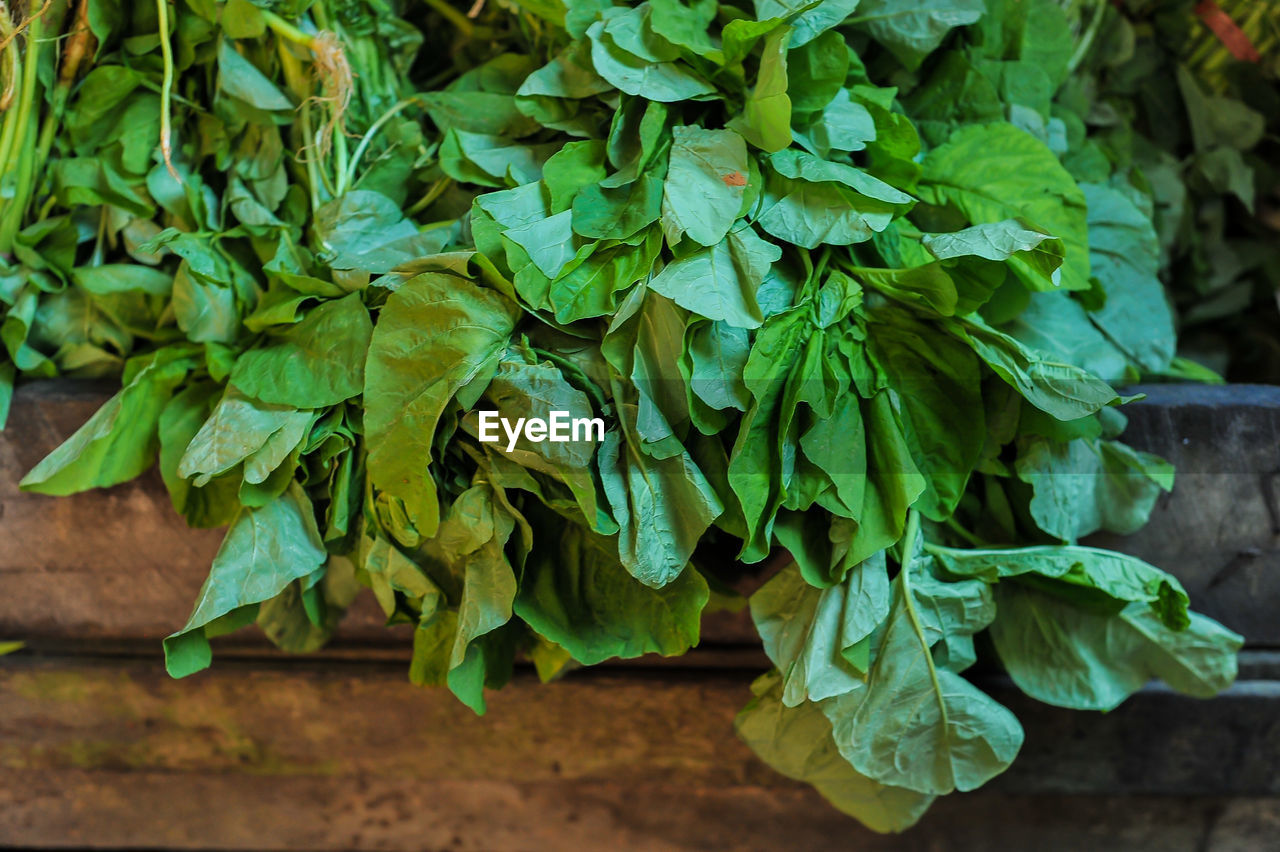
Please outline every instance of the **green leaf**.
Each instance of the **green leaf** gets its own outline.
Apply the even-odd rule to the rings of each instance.
[[[784,18],[794,31],[793,46],[798,47],[806,44],[826,31],[842,23],[859,5],[859,0],[763,0],[754,0],[756,19],[762,22],[772,18]]]
[[[595,412],[587,394],[569,384],[560,369],[549,363],[530,364],[518,359],[509,359],[501,362],[486,392],[486,398],[492,401],[499,417],[516,424],[521,418],[551,421],[554,412],[564,413],[571,418],[591,418]],[[522,431],[513,448],[505,435],[491,445],[494,451],[526,468],[555,477],[568,486],[588,523],[596,530],[605,533],[615,532],[617,527],[607,513],[599,496],[593,469],[596,453],[596,445],[589,434],[580,435],[579,439],[562,442],[532,441]],[[462,425],[474,434],[479,434],[479,419],[469,416]]]
[[[190,359],[157,357],[135,375],[129,383],[102,406],[86,423],[24,476],[19,485],[23,490],[52,495],[65,495],[99,487],[106,487],[130,480],[149,468],[155,460],[159,444],[157,430],[161,414],[174,390],[192,367]]]
[[[661,214],[663,194],[663,180],[645,173],[636,180],[617,188],[596,184],[581,188],[572,201],[573,229],[577,234],[596,239],[630,239],[645,227],[658,220]]]
[[[874,780],[932,796],[975,789],[1008,767],[1022,745],[1023,731],[1013,715],[950,668],[935,660],[936,645],[962,641],[988,625],[996,614],[990,590],[977,581],[947,583],[936,580],[928,572],[925,559],[913,558],[894,581],[894,602],[876,652],[865,689],[825,702],[822,709],[832,723],[834,739],[842,754],[858,772]]]
[[[163,271],[139,265],[125,264],[105,264],[100,266],[80,267],[73,271],[72,278],[75,285],[89,292],[101,295],[125,292],[141,292],[153,295],[167,296],[173,287],[173,277]]]
[[[247,59],[236,51],[231,40],[223,38],[219,43],[217,58],[220,86],[227,93],[263,110],[291,110],[295,106],[280,90]]]
[[[577,661],[590,666],[614,657],[633,658],[650,652],[670,656],[682,654],[698,641],[701,612],[710,595],[706,583],[692,566],[660,589],[647,586],[627,573],[606,541],[573,524],[559,525],[541,515],[529,518],[548,533],[538,539],[526,562],[525,571],[514,606],[515,613],[540,634],[567,649]]]
[[[910,69],[918,68],[925,58],[937,48],[952,28],[972,24],[980,19],[985,11],[983,0],[862,0],[856,20],[865,26],[874,38],[888,49]]]
[[[1175,577],[1135,557],[1095,548],[1072,546],[1046,546],[1019,548],[958,550],[929,545],[928,549],[946,572],[954,576],[975,577],[992,584],[1005,577],[1015,577],[1086,606],[1099,606],[1106,611],[1116,611],[1127,603],[1140,602],[1149,605],[1171,629],[1182,629],[1188,622],[1186,593]]]
[[[293,485],[282,495],[260,508],[243,508],[232,523],[214,560],[193,612],[183,628],[165,639],[166,668],[172,677],[184,677],[209,666],[211,658],[205,627],[239,609],[274,598],[297,578],[317,578],[327,557],[316,526],[310,501],[299,486]]]
[[[736,131],[755,147],[767,152],[781,151],[791,144],[791,102],[788,94],[787,51],[792,32],[788,26],[769,31],[766,36],[755,84],[747,95],[742,114],[729,121],[727,126]]]
[[[515,526],[515,520],[494,500],[493,491],[488,485],[475,485],[463,492],[453,503],[439,530],[439,557],[448,564],[454,577],[461,581],[461,592],[447,664],[446,682],[455,694],[477,713],[485,713],[483,689],[490,663],[484,659],[489,649],[480,640],[510,621],[517,588],[516,578],[503,550]]]
[[[787,57],[788,86],[793,110],[797,113],[808,113],[822,110],[841,92],[849,70],[849,50],[844,37],[840,33],[828,31],[811,41],[794,43]]]
[[[980,376],[977,360],[967,346],[938,335],[903,312],[884,310],[876,318],[881,322],[869,340],[871,354],[888,376],[897,397],[908,445],[919,471],[925,475],[926,487],[917,507],[928,518],[942,522],[955,510],[984,444],[986,428],[980,388]]]
[[[1058,286],[1060,279],[1059,270],[1064,260],[1064,248],[1061,240],[1025,227],[1015,219],[1000,222],[977,225],[951,233],[925,234],[922,239],[923,246],[935,257],[941,260],[972,256],[994,261],[1017,260],[1009,265],[1015,275],[1023,279],[1029,289],[1042,290]]]
[[[1021,449],[1015,466],[1019,479],[1032,485],[1034,491],[1029,512],[1043,531],[1056,538],[1073,542],[1100,529],[1127,535],[1135,532],[1145,524],[1159,496],[1173,488],[1174,470],[1169,463],[1153,454],[1135,451],[1120,442],[1077,439],[1064,444],[1032,436]]]
[[[462,387],[493,368],[519,316],[514,305],[502,295],[464,280],[437,273],[427,273],[411,279],[389,297],[372,335],[365,375],[365,425],[370,480],[376,487],[404,501],[411,520],[423,535],[432,536],[438,526],[439,511],[435,485],[429,470],[436,427],[447,406]]]
[[[316,211],[312,226],[314,234],[325,254],[328,265],[335,269],[358,270],[374,274],[388,273],[400,265],[440,251],[450,237],[450,229],[444,227],[421,232],[411,221],[404,218],[399,205],[386,196],[371,190],[353,190],[323,205]]]
[[[1160,678],[1176,691],[1207,699],[1229,687],[1236,677],[1236,655],[1244,638],[1200,614],[1190,613],[1190,623],[1181,630],[1170,629],[1146,603],[1132,603],[1116,614],[1083,609],[1057,597],[1019,584],[1002,584],[996,588],[1000,617],[992,626],[991,635],[1002,663],[1018,687],[1035,699],[1059,706],[1085,710],[1110,711],[1153,678]]]
[[[923,162],[924,170],[917,191],[923,201],[937,206],[952,205],[974,225],[991,224],[1017,218],[1033,229],[1061,240],[1066,252],[1061,271],[1061,288],[1069,290],[1088,290],[1090,272],[1085,197],[1053,153],[1038,140],[1010,124],[996,123],[966,127],[954,133],[947,143],[929,152]],[[1025,281],[1037,281],[1034,267],[1019,276]],[[1015,256],[1009,261],[1016,269],[1021,260]]]
[[[782,702],[791,708],[807,701],[818,701],[865,688],[871,633],[883,622],[890,609],[890,584],[882,552],[856,566],[842,583],[821,590],[809,584],[794,564],[782,570],[751,596],[751,614],[767,654],[783,678]]]
[[[204,423],[191,439],[176,469],[178,476],[185,478],[195,477],[192,484],[199,488],[209,483],[210,479],[252,458],[252,474],[246,462],[245,477],[250,482],[261,482],[302,440],[313,419],[313,412],[297,410],[291,407],[267,404],[238,392],[235,388],[229,388]]]
[[[1118,190],[1099,185],[1081,184],[1088,207],[1089,245],[1092,274],[1099,280],[1107,296],[1103,306],[1090,312],[1090,317],[1109,339],[1143,370],[1157,373],[1167,370],[1175,352],[1175,336],[1172,312],[1157,274],[1160,266],[1158,241],[1151,219]]]
[[[792,149],[776,154],[769,160],[773,167],[766,184],[759,224],[768,233],[782,240],[807,248],[815,248],[821,244],[842,245],[865,241],[886,228],[895,215],[912,202],[912,198],[853,166],[822,160],[806,152]]]
[[[596,73],[622,92],[659,102],[677,102],[714,94],[715,88],[686,67],[676,62],[664,61],[650,61],[635,55],[620,47],[605,29],[604,21],[597,21],[588,28],[587,34],[591,44],[591,60]]]
[[[741,379],[750,349],[750,341],[747,331],[720,321],[704,323],[691,323],[686,336],[685,355],[681,368],[691,393],[709,407],[716,410],[734,409],[745,412],[750,400],[749,394]]]
[[[947,324],[949,330],[968,343],[990,368],[1036,407],[1061,420],[1075,420],[1093,413],[1117,399],[1119,395],[1106,383],[1079,367],[1043,358],[1034,350],[1027,348],[1013,338],[988,326],[975,314]]]
[[[671,299],[682,307],[709,319],[723,321],[732,326],[749,329],[759,327],[764,318],[754,295],[772,264],[781,257],[781,249],[758,237],[750,226],[745,225],[732,231],[715,247],[701,250],[667,264],[648,284],[650,289]]]
[[[781,701],[782,680],[775,672],[757,679],[751,688],[756,697],[735,718],[735,728],[739,736],[765,763],[783,775],[812,785],[837,809],[855,818],[874,831],[885,833],[903,831],[915,824],[934,801],[933,796],[879,783],[857,772],[839,752],[832,738],[832,726],[818,705],[808,702],[792,708]]]
[[[361,393],[364,383],[364,363],[374,327],[358,292],[339,299],[325,302],[310,311],[302,321],[269,335],[267,345],[248,351],[238,358],[230,376],[230,382],[247,394],[265,402],[303,408],[317,408],[338,404]]]
[[[1119,382],[1126,377],[1128,358],[1097,329],[1081,304],[1067,293],[1033,293],[1026,308],[1011,322],[1001,328],[1027,349],[1080,368],[1109,382]]]
[[[662,225],[668,243],[675,245],[684,234],[703,246],[712,246],[721,242],[728,233],[741,208],[748,167],[746,145],[741,136],[730,130],[706,130],[698,127],[678,126],[672,129],[673,137],[662,205]]]
[[[210,382],[192,384],[172,397],[160,417],[158,427],[160,442],[159,469],[175,509],[194,527],[210,528],[228,525],[240,507],[237,492],[239,484],[234,476],[221,477],[210,482],[207,487],[197,487],[177,472],[180,462],[196,434],[205,426],[213,409],[222,399],[222,389]]]
[[[620,559],[629,573],[646,586],[661,588],[672,583],[685,573],[694,548],[711,523],[723,510],[724,506],[687,451],[665,458],[649,458],[628,440],[623,441],[616,432],[607,432],[599,451],[599,466],[605,493],[619,527],[618,551]]]

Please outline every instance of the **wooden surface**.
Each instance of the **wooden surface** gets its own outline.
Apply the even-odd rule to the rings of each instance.
[[[1217,830],[1228,811],[1247,823],[1280,818],[1274,757],[1280,746],[1280,681],[1249,679],[1213,702],[1194,701],[1151,688],[1107,716],[1067,712],[1028,701],[997,679],[981,684],[1017,713],[1027,730],[1027,743],[1013,768],[979,793],[943,799],[918,829],[901,838],[879,838],[833,812],[811,791],[761,766],[732,733],[732,718],[748,696],[749,674],[709,672],[585,673],[546,687],[525,676],[490,697],[490,714],[479,719],[443,692],[418,690],[405,682],[399,666],[367,661],[317,665],[227,661],[185,682],[168,680],[157,660],[73,660],[30,656],[9,661],[0,678],[0,834],[19,846],[152,844],[170,848],[345,849],[986,849],[1023,831],[1032,815],[1057,827],[1038,844],[1046,849],[1196,848],[1179,835]],[[1271,677],[1277,667],[1264,658],[1251,673]]]
[[[385,628],[368,595],[354,608],[334,646],[311,658],[274,655],[250,632],[220,640],[214,669],[180,682],[165,676],[157,642],[184,620],[220,539],[219,531],[189,531],[172,511],[157,477],[66,499],[23,494],[15,486],[20,476],[90,415],[105,398],[99,388],[47,383],[21,388],[0,444],[0,638],[27,639],[28,650],[0,659],[0,848],[527,850],[859,849],[880,850],[1264,849],[1280,834],[1280,596],[1280,551],[1272,481],[1280,467],[1280,388],[1149,389],[1149,400],[1128,407],[1130,443],[1165,455],[1179,466],[1179,484],[1139,536],[1102,542],[1143,556],[1180,576],[1198,607],[1247,634],[1241,680],[1218,700],[1197,702],[1152,685],[1111,714],[1072,713],[1029,701],[996,673],[977,674],[980,685],[1013,710],[1026,727],[1027,742],[1011,770],[977,793],[945,797],[910,834],[880,838],[832,810],[813,791],[771,773],[734,737],[731,724],[764,660],[746,617],[718,614],[704,623],[704,647],[673,664],[644,659],[540,686],[525,669],[513,684],[490,695],[490,714],[478,719],[444,692],[414,688],[404,679],[409,637]]]

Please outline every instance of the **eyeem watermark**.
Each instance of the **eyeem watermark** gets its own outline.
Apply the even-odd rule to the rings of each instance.
[[[522,434],[528,440],[535,443],[547,442],[604,441],[605,425],[602,418],[574,418],[569,411],[550,411],[550,419],[536,418],[518,418],[513,422],[493,410],[480,410],[478,414],[478,437],[481,442],[498,442],[502,439],[498,431],[500,426],[507,439],[507,452],[512,452]]]

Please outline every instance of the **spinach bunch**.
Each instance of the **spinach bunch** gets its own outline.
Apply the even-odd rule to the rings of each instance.
[[[1084,179],[1117,171],[1144,188],[1153,200],[1152,218],[1159,238],[1159,268],[1178,312],[1181,347],[1188,356],[1235,381],[1276,381],[1280,374],[1275,293],[1280,286],[1280,267],[1273,248],[1280,226],[1280,155],[1276,143],[1280,119],[1280,64],[1275,55],[1280,36],[1280,10],[1274,5],[1227,1],[1211,6],[1180,0],[1133,0],[1079,11],[1078,70],[1057,98],[1061,109],[1087,135],[1072,170]]]
[[[1112,166],[1064,104],[1079,57],[1067,12],[1053,0],[784,2],[491,0],[463,12],[442,2],[189,0],[123,9],[106,0],[9,19],[21,102],[5,113],[4,138],[31,135],[35,115],[54,130],[19,169],[11,241],[0,246],[9,375],[121,376],[122,390],[23,480],[23,488],[56,495],[119,483],[158,463],[176,509],[194,526],[229,527],[193,613],[164,644],[169,672],[182,677],[211,664],[211,639],[254,621],[285,650],[318,648],[360,588],[370,587],[390,622],[414,625],[412,680],[445,686],[477,713],[523,657],[548,681],[576,666],[694,647],[704,609],[733,603],[732,582],[760,562],[773,573],[748,603],[774,670],[759,680],[737,729],[762,758],[879,831],[909,827],[938,795],[977,787],[1010,765],[1023,739],[1015,717],[965,679],[982,632],[1016,683],[1031,696],[1066,707],[1109,710],[1154,676],[1191,695],[1212,695],[1232,682],[1240,637],[1192,611],[1177,579],[1136,559],[1078,544],[1091,531],[1134,531],[1174,479],[1168,463],[1115,440],[1125,427],[1113,381],[1203,374],[1176,356],[1172,314],[1162,292],[1153,195],[1136,171]],[[565,411],[605,423],[601,441],[480,441],[480,410],[514,420]],[[65,19],[93,62],[40,53],[38,34]]]

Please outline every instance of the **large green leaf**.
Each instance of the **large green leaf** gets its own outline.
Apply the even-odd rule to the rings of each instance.
[[[858,565],[842,583],[821,590],[809,584],[794,564],[782,570],[751,596],[751,614],[768,655],[783,677],[782,701],[788,706],[796,706],[805,701],[818,701],[862,689],[869,662],[870,636],[889,614],[890,584],[882,553]]]
[[[936,49],[952,28],[976,23],[985,11],[983,0],[861,0],[856,20],[865,26],[875,39],[885,46],[910,68],[918,67],[926,56]]]
[[[929,152],[923,162],[924,169],[917,192],[925,202],[939,206],[953,205],[974,225],[997,223],[1018,218],[1039,231],[1061,240],[1066,250],[1061,272],[1061,288],[1069,290],[1089,289],[1090,267],[1086,202],[1083,193],[1047,146],[1011,124],[994,123],[966,127],[953,134],[947,143]],[[1039,281],[1035,263],[1011,255],[1009,263],[1025,283]],[[1044,282],[1037,289],[1054,289],[1054,282]]]
[[[1075,709],[1110,711],[1153,678],[1159,678],[1177,691],[1205,699],[1229,687],[1236,675],[1236,654],[1244,639],[1212,620],[1191,612],[1190,623],[1178,631],[1167,626],[1150,606],[1135,601],[1116,614],[1084,609],[1058,597],[1017,583],[997,586],[996,597],[1001,616],[992,626],[991,635],[1002,663],[1020,689],[1039,701]]]
[[[811,784],[834,806],[877,832],[900,832],[915,824],[934,801],[934,796],[879,783],[857,772],[840,753],[832,738],[832,726],[818,705],[809,701],[793,708],[781,700],[782,680],[775,672],[757,679],[751,688],[756,697],[736,716],[735,725],[738,734],[764,762],[783,775]]]
[[[246,352],[237,360],[230,377],[231,383],[247,394],[265,402],[304,408],[317,408],[342,402],[361,393],[364,383],[364,365],[373,329],[369,314],[357,293],[339,299],[327,301],[310,311],[302,321],[269,336],[267,345]]]
[[[770,265],[781,257],[781,250],[773,244],[759,237],[749,225],[743,224],[713,247],[702,249],[668,264],[649,281],[648,288],[673,300],[682,307],[709,319],[722,321],[731,326],[748,329],[759,327],[764,318],[754,295],[768,273]]]
[[[1073,542],[1098,530],[1127,534],[1137,531],[1147,520],[1159,496],[1173,488],[1174,467],[1153,454],[1136,451],[1119,442],[1078,439],[1063,444],[1032,436],[1022,446],[1016,466],[1019,478],[1033,486],[1034,494],[1029,505],[1032,516],[1043,531],[1057,538]]]
[[[23,477],[19,486],[24,490],[53,495],[64,495],[99,487],[115,485],[138,476],[154,462],[159,446],[157,431],[159,419],[174,390],[193,366],[189,359],[156,359],[133,376],[133,380],[109,400],[79,429]]]
[[[1104,304],[1089,314],[1106,336],[1144,371],[1158,372],[1167,370],[1176,350],[1173,316],[1159,277],[1159,246],[1151,219],[1119,190],[1093,184],[1081,184],[1088,207],[1089,247],[1092,273],[1101,283],[1106,295]]]
[[[244,395],[233,387],[228,389],[201,427],[190,440],[175,471],[183,478],[194,478],[193,485],[199,487],[206,485],[211,479],[245,461],[245,479],[251,482],[261,482],[301,441],[314,418],[311,411],[264,403]]]
[[[183,628],[165,639],[166,668],[173,677],[183,677],[207,667],[212,659],[205,628],[240,609],[275,597],[295,579],[318,580],[327,555],[321,542],[310,501],[300,487],[293,485],[283,494],[260,508],[243,508],[232,523],[214,560],[193,612]]]
[[[685,235],[703,246],[713,246],[723,241],[737,217],[741,207],[748,169],[746,144],[740,135],[730,130],[709,130],[693,126],[677,126],[672,129],[673,137],[662,205],[662,223],[667,242],[675,244]]]
[[[403,500],[419,533],[430,537],[438,526],[439,506],[435,484],[429,469],[436,427],[445,410],[460,389],[494,368],[519,315],[514,305],[502,295],[465,280],[438,273],[427,273],[409,280],[387,300],[372,335],[365,375],[365,421],[369,476],[376,487]]]
[[[529,557],[513,610],[542,636],[566,648],[581,663],[592,665],[614,657],[629,658],[648,653],[679,655],[698,642],[701,612],[709,597],[708,585],[693,567],[687,567],[679,577],[661,588],[648,587],[628,573],[607,541],[576,525],[559,525],[547,518],[538,524],[549,533],[541,537]]]
[[[941,582],[929,575],[927,560],[916,558],[903,568],[895,581],[893,606],[877,648],[866,688],[825,702],[822,709],[832,723],[834,739],[842,755],[862,774],[876,781],[930,795],[975,789],[1008,767],[1024,740],[1021,727],[1010,712],[937,659],[940,654],[934,645],[961,641],[987,626],[996,614],[990,590],[979,581]]]

